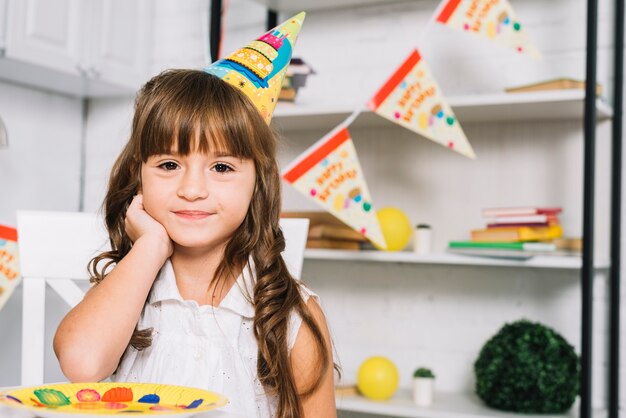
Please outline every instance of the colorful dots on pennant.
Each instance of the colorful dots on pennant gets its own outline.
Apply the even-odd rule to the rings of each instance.
[[[360,194],[356,196],[355,195],[354,200],[357,204],[358,203],[362,200],[362,196]]]
[[[396,119],[400,119],[401,115],[400,112],[396,111],[395,113],[394,111],[394,116]]]
[[[361,227],[363,228],[360,228],[359,232],[364,235],[367,233],[367,229],[365,227]]]
[[[493,22],[488,22],[486,28],[486,33],[487,37],[492,39],[497,35],[498,31],[498,26]]]
[[[372,208],[372,207],[371,203],[367,202],[365,202],[364,201],[363,206],[364,211],[369,212]]]
[[[448,148],[453,149],[454,149],[454,143],[453,141],[449,141],[448,144]]]
[[[337,211],[339,211],[343,209],[344,207],[344,195],[340,193],[338,194],[337,194],[333,202],[333,208]]]
[[[439,110],[441,111],[437,112],[436,117],[440,119],[444,117],[444,113],[443,110]]]
[[[421,112],[418,117],[418,124],[420,128],[425,129],[429,126],[429,117],[425,112]]]
[[[322,159],[321,165],[322,167],[326,167],[329,163],[328,159],[327,158],[323,160]]]
[[[514,30],[516,31],[520,31],[521,29],[521,24],[519,22],[515,22],[513,25]]]
[[[315,196],[317,195],[317,190],[315,189],[311,189],[310,191],[310,195],[314,197]]]
[[[344,159],[348,157],[349,155],[349,153],[345,150],[344,150],[340,153],[340,157]]]
[[[470,25],[467,23],[466,22],[463,26],[464,30],[466,30],[466,31],[470,29]]]
[[[447,124],[451,126],[455,123],[455,121],[454,117],[450,116],[449,115],[446,119]]]

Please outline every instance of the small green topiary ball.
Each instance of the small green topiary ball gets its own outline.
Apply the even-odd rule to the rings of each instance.
[[[525,413],[563,413],[570,408],[579,392],[580,378],[580,367],[579,358],[570,344],[560,335],[553,330],[539,323],[533,323],[527,320],[520,320],[503,326],[483,347],[474,365],[477,395],[489,406],[501,410]]]

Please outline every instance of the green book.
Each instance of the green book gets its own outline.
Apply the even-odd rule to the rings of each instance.
[[[509,250],[532,251],[552,251],[556,250],[556,246],[552,243],[534,242],[484,242],[462,241],[451,241],[449,244],[449,248],[473,248],[478,249],[482,248],[487,249],[504,249]]]

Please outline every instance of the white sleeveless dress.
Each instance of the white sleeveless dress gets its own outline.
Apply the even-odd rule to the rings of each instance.
[[[258,346],[253,332],[254,309],[246,295],[252,295],[255,278],[250,276],[248,267],[242,273],[218,307],[207,305],[201,306],[195,301],[183,300],[178,290],[172,265],[168,259],[155,281],[139,321],[139,329],[153,328],[152,346],[142,351],[129,347],[124,354],[118,369],[111,379],[120,382],[160,383],[196,387],[219,393],[227,397],[230,403],[223,410],[246,417],[274,417],[276,412],[277,399],[266,394],[257,377],[256,371]],[[293,348],[302,320],[299,314],[291,312],[288,333],[288,349]],[[319,304],[319,297],[305,286],[301,286],[301,294],[306,302],[312,295]]]

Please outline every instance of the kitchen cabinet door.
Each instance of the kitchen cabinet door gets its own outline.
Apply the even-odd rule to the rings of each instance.
[[[89,4],[81,0],[21,0],[8,2],[6,21],[7,23],[6,34],[5,57],[15,60],[43,66],[66,73],[80,75],[81,71],[82,53],[81,36],[85,31],[85,7]]]
[[[137,89],[146,81],[151,60],[152,40],[153,3],[149,0],[102,0],[95,2],[93,14],[94,28],[89,57],[88,76],[96,78],[111,84]]]

